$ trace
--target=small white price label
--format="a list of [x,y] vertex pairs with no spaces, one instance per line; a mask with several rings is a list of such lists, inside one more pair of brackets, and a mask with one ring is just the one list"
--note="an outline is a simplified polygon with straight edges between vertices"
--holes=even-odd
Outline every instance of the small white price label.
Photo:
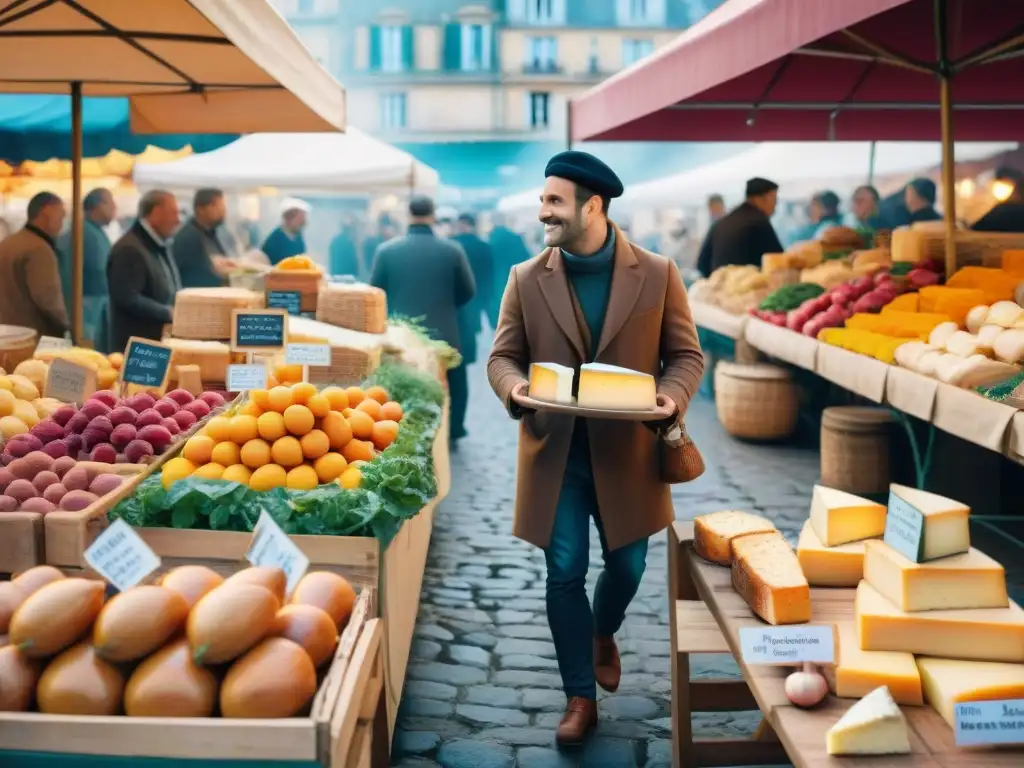
[[835,648],[833,629],[832,625],[793,625],[787,626],[747,627],[739,629],[742,660],[747,664],[780,664],[789,665],[807,662],[823,664],[834,663],[834,652]]
[[1024,699],[960,703],[954,704],[954,733],[956,746],[974,746],[1024,744]]
[[229,392],[241,392],[256,389],[265,389],[267,384],[267,369],[265,365],[248,364],[228,365],[226,386]]
[[161,560],[133,529],[124,520],[118,519],[111,524],[93,543],[84,553],[86,563],[120,591],[136,586],[160,566]]
[[90,369],[67,360],[57,358],[53,360],[48,370],[47,377],[44,388],[44,396],[69,403],[83,403],[98,389],[96,372]]
[[299,581],[304,575],[309,566],[309,559],[287,535],[267,512],[263,509],[256,524],[246,558],[255,567],[277,567],[283,570],[287,579],[286,591],[290,595]]
[[285,360],[288,365],[323,366],[330,366],[332,361],[331,345],[325,344],[290,343],[286,347]]
[[44,335],[39,338],[35,351],[34,356],[38,357],[42,353],[58,351],[68,349],[72,346],[71,342],[68,338],[47,336]]

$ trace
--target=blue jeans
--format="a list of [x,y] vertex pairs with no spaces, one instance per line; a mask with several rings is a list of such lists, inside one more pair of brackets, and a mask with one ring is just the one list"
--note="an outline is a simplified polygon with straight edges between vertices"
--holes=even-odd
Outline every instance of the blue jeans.
[[[546,595],[547,614],[566,697],[597,698],[593,662],[593,641],[595,636],[610,637],[618,631],[624,619],[626,609],[636,593],[645,569],[648,540],[643,539],[609,552],[598,510],[595,486],[588,462],[577,462],[570,458],[559,497],[550,543],[544,554],[547,566]],[[592,612],[585,585],[590,556],[589,535],[591,517],[596,525],[602,548],[604,568],[597,582]]]

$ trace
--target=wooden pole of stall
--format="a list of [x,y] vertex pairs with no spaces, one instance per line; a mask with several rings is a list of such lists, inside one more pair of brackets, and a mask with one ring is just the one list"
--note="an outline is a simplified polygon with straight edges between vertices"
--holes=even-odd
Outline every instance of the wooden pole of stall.
[[84,212],[82,206],[83,121],[82,83],[78,82],[71,82],[71,155],[72,165],[71,236],[72,248],[70,316],[72,342],[81,345],[83,338],[83,274],[84,252]]
[[956,271],[956,203],[954,137],[952,88],[953,66],[949,58],[948,45],[947,0],[934,0],[934,17],[937,54],[937,70],[939,78],[942,152],[942,176],[943,206],[945,222],[945,265],[947,278]]

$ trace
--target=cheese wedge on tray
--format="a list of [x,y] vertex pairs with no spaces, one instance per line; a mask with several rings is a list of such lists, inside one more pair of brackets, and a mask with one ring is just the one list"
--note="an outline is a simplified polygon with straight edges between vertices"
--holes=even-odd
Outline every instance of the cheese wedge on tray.
[[860,646],[863,650],[900,652],[954,659],[1024,663],[1024,610],[1011,600],[1008,607],[958,610],[937,610],[909,613],[894,606],[864,580],[857,588],[855,600],[855,613]]
[[[903,552],[916,562],[923,562],[968,551],[970,547],[969,520],[970,509],[964,504],[930,492],[891,483],[888,510],[888,515],[897,519],[890,521],[891,525],[899,521],[907,521],[899,527],[909,541],[918,546],[915,552]],[[915,536],[917,527],[920,531],[919,541]]]
[[810,520],[804,523],[798,542],[797,551],[798,559],[805,576],[812,587],[839,587],[854,588],[863,579],[865,546],[866,542],[862,541],[853,542],[832,547],[825,547],[815,533]]
[[826,734],[826,750],[829,755],[865,755],[910,754],[908,726],[904,715],[893,699],[888,689],[880,686],[852,706]]
[[577,402],[580,407],[611,410],[653,410],[656,406],[656,384],[653,376],[625,368],[599,363],[588,363],[581,366]]
[[926,702],[951,726],[955,727],[954,706],[959,703],[1005,700],[1024,699],[1024,665],[1003,663],[964,661],[921,656],[916,660],[920,673]]
[[561,404],[572,404],[572,389],[575,373],[572,368],[555,363],[530,363],[528,395],[537,400]]
[[835,664],[822,666],[822,672],[828,681],[830,690],[840,698],[861,698],[880,686],[887,686],[895,702],[902,705],[923,705],[923,698],[921,678],[913,654],[902,652],[874,651],[864,651],[860,649],[856,627],[853,621],[837,621],[835,625],[837,647]]
[[768,533],[776,531],[774,524],[765,518],[746,512],[734,510],[724,510],[699,516],[694,519],[694,547],[697,554],[711,562],[727,566],[732,563],[731,543],[734,538],[753,533]]
[[864,561],[864,579],[893,605],[905,612],[937,610],[996,608],[1006,608],[1009,604],[1006,585],[1005,571],[1002,565],[978,550],[972,549],[965,553],[945,557],[923,563],[914,563],[882,541],[868,541],[866,545]]
[[885,531],[886,507],[846,492],[815,484],[813,491],[810,516],[810,521],[815,534],[824,546],[829,547],[881,536]]
[[769,533],[755,533],[732,539],[732,585],[748,604],[753,612],[765,621],[774,625],[805,623],[811,619],[810,588],[795,554],[782,534],[776,531]]

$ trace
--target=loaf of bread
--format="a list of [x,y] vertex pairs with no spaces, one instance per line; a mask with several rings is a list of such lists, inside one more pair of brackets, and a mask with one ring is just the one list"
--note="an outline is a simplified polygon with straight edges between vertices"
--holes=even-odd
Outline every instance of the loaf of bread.
[[747,512],[732,510],[725,510],[699,516],[694,521],[694,548],[698,555],[711,562],[727,566],[731,564],[731,542],[733,538],[753,533],[774,532],[776,529],[772,522],[762,517]]
[[732,542],[732,584],[756,615],[772,625],[806,623],[811,618],[810,589],[796,555],[782,534],[777,532],[757,533],[735,538]]

